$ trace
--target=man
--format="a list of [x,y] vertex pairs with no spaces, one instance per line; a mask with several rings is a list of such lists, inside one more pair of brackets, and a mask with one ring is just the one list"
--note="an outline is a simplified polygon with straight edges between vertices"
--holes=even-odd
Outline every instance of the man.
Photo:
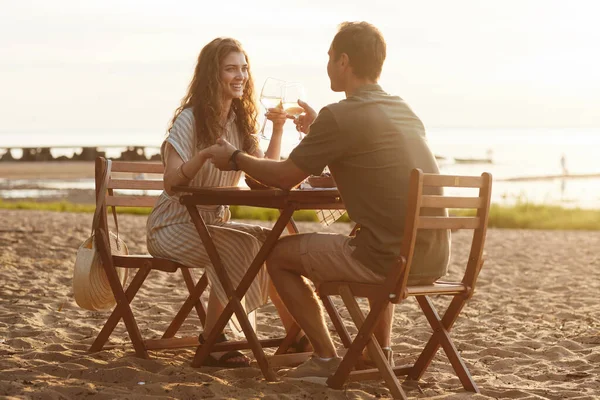
[[[313,233],[288,236],[280,239],[267,261],[267,268],[282,300],[313,346],[314,354],[309,360],[288,372],[287,376],[299,378],[305,376],[328,376],[336,370],[340,361],[324,321],[321,305],[304,277],[316,282],[339,280],[378,284],[383,281],[398,255],[403,234],[410,170],[420,168],[425,172],[439,173],[435,159],[427,145],[423,124],[402,99],[385,93],[377,83],[386,55],[386,44],[380,32],[367,22],[346,22],[341,25],[330,46],[327,70],[333,92],[345,92],[346,99],[323,108],[318,115],[305,102],[298,102],[307,112],[296,123],[298,129],[308,134],[284,161],[258,159],[238,151],[225,141],[213,153],[213,163],[221,169],[238,168],[268,185],[290,190],[311,174],[318,175],[328,166],[336,182],[350,218],[361,226],[355,238],[337,234]],[[410,284],[430,283],[446,273],[450,247],[449,231],[421,231],[418,236],[409,280]],[[374,332],[379,342],[389,353],[391,323],[393,310],[390,306]]]

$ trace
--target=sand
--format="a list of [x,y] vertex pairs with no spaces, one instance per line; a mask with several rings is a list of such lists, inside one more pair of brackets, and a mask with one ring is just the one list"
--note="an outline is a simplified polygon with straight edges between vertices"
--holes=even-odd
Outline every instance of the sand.
[[[91,312],[78,308],[72,297],[72,270],[77,247],[89,234],[91,215],[32,211],[0,210],[0,398],[79,399],[89,397],[102,399],[133,398],[338,399],[387,398],[390,392],[379,381],[352,383],[340,392],[315,383],[291,381],[266,382],[257,368],[233,370],[190,367],[194,349],[153,351],[150,360],[136,358],[123,325],[119,324],[111,339],[112,348],[91,355],[87,350],[108,316],[107,312]],[[471,398],[550,399],[576,398],[585,399],[600,398],[600,254],[600,234],[593,232],[558,232],[515,230],[489,230],[486,259],[475,294],[464,310],[452,335],[483,394],[472,396],[463,390],[442,353],[438,355],[420,382],[403,384],[410,397],[445,399]],[[132,305],[143,336],[158,336],[167,325],[186,295],[181,275],[153,272]],[[414,301],[410,300],[396,309],[394,340],[395,361],[398,365],[413,361],[431,332]],[[132,252],[145,252],[144,216],[123,216],[120,223],[122,235]],[[258,314],[259,337],[276,337],[284,332],[271,305],[266,305]],[[467,253],[468,234],[456,233],[453,237],[453,260],[450,274],[455,276]],[[191,315],[181,331],[195,334],[199,332],[199,321]],[[299,224],[302,231],[319,230],[319,224]],[[347,232],[348,224],[333,224],[336,231]]]
[[70,179],[94,179],[94,162],[80,161],[52,162],[12,162],[0,162],[0,178],[9,178],[14,180],[21,179],[61,179],[65,180]]

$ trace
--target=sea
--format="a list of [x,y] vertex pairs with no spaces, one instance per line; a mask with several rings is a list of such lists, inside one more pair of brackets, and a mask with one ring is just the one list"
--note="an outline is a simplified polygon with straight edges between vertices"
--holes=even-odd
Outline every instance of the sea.
[[[492,201],[497,204],[508,205],[525,202],[538,204],[557,205],[570,208],[600,209],[600,129],[565,128],[561,129],[489,129],[467,128],[427,128],[428,143],[437,157],[441,173],[464,175],[478,175],[487,171],[493,175]],[[19,141],[19,135],[0,134],[0,149],[13,147],[12,153],[15,158],[20,157],[18,147],[53,146],[52,153],[54,157],[64,155],[69,156],[80,151],[81,146],[104,146],[108,157],[116,157],[128,146],[144,146],[148,157],[157,153],[164,134],[149,135],[108,132],[102,135],[78,135],[74,137],[57,134],[28,134],[26,143]],[[94,183],[92,179],[65,181],[44,180],[18,181],[0,177],[0,198],[10,199],[55,195],[57,191],[69,189],[93,189]],[[298,144],[298,133],[291,126],[285,130],[281,154],[286,155]],[[266,149],[269,141],[261,140],[261,146]],[[88,138],[84,143],[80,138]],[[91,138],[101,138],[101,142]]]

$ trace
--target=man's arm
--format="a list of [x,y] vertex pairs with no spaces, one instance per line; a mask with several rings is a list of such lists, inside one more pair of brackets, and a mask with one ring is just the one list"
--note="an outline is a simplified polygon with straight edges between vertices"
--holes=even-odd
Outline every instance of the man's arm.
[[[351,143],[343,136],[331,111],[324,109],[310,126],[311,133],[305,137],[301,143],[294,149],[287,160],[281,161],[259,159],[240,152],[236,152],[236,148],[222,138],[217,139],[217,144],[211,147],[211,156],[213,164],[221,170],[230,170],[236,167],[244,171],[249,175],[267,185],[287,189],[294,187],[310,174],[319,174],[325,166],[342,156]],[[235,151],[235,163],[231,158]]]
[[288,190],[294,187],[303,181],[309,175],[296,166],[292,160],[288,159],[281,161],[266,159],[260,159],[244,153],[239,153],[236,157],[236,162],[239,168],[252,177],[269,186],[277,187]]
[[[254,157],[243,152],[237,152],[235,156],[235,163],[239,169],[256,179],[267,185],[284,189],[290,189],[298,184],[309,175],[298,167],[289,159],[283,161],[279,161]],[[237,149],[224,139],[219,138],[216,145],[211,147],[210,156],[212,162],[219,170],[232,170],[231,158],[233,154]]]

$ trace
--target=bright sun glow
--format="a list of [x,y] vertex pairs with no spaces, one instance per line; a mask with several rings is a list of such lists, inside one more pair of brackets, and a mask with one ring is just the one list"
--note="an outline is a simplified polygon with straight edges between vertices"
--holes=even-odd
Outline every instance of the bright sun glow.
[[381,80],[384,88],[407,99],[429,127],[600,127],[600,66],[598,8],[593,1],[578,2],[576,7],[563,1],[519,0],[484,2],[475,0],[408,2],[388,0],[368,8],[361,2],[307,0],[300,4],[259,1],[233,1],[225,8],[214,2],[183,1],[172,3],[157,1],[54,1],[3,2],[0,18],[0,46],[4,51],[0,66],[0,107],[3,117],[0,133],[49,131],[65,134],[80,132],[163,132],[189,81],[198,52],[205,43],[217,36],[234,36],[246,46],[258,86],[268,75],[303,82],[312,103],[318,107],[341,98],[330,91],[325,69],[327,49],[339,23],[345,20],[366,20],[380,27],[388,42],[388,57]]

